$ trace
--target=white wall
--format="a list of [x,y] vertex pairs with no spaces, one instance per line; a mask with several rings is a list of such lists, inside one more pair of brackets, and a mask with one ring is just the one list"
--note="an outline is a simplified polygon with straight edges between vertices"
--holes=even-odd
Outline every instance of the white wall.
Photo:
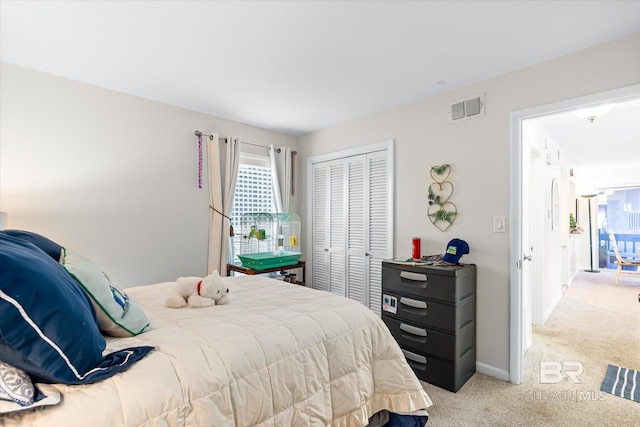
[[[469,242],[471,252],[461,261],[476,263],[478,267],[477,324],[477,357],[479,370],[508,379],[509,363],[509,233],[492,233],[492,219],[494,215],[509,216],[509,140],[510,112],[639,83],[640,79],[640,33],[631,37],[554,60],[368,117],[310,134],[301,138],[302,162],[307,157],[387,139],[395,140],[395,176],[396,190],[394,255],[409,255],[411,236],[422,236],[423,253],[443,252],[450,238],[459,237]],[[457,205],[459,214],[453,226],[446,232],[440,232],[429,222],[425,213],[427,208],[426,189],[430,182],[429,168],[446,163],[453,167],[450,179],[455,187],[452,199]],[[486,116],[453,124],[448,123],[446,113],[449,102],[482,92],[486,93]]]
[[578,169],[578,175],[580,182],[578,190],[582,194],[587,194],[595,189],[617,187],[636,186],[640,184],[640,159],[638,159],[639,167],[617,168],[586,168]]
[[[284,145],[297,148],[297,140],[293,137],[42,73],[2,63],[0,71],[0,210],[9,212],[9,227],[38,232],[65,246],[75,247],[104,269],[114,282],[123,287],[172,280],[181,275],[206,275],[208,228],[208,195],[206,164],[203,178],[205,183],[202,189],[197,188],[197,141],[193,130],[232,135],[250,143]],[[294,198],[292,205],[295,210],[298,204]]]

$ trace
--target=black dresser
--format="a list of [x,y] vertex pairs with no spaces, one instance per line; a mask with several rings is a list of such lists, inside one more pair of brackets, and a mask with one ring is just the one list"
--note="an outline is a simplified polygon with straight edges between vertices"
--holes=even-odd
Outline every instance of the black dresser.
[[456,266],[413,266],[384,261],[382,265],[382,318],[399,344],[409,364],[420,379],[455,393],[475,373],[476,357],[476,266],[472,264]]

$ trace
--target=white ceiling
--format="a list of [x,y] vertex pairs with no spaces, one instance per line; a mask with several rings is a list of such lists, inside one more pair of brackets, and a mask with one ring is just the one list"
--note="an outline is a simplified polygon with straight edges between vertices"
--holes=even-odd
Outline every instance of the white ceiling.
[[[142,97],[294,135],[300,135],[365,116],[636,33],[640,30],[640,0],[537,1],[116,1],[0,1],[0,60]],[[573,123],[558,116],[545,122],[552,132],[568,134],[584,147],[595,126],[574,134]],[[639,145],[640,129],[631,125],[636,137],[630,143]],[[593,125],[604,126],[606,116]]]
[[588,119],[577,117],[572,111],[545,116],[538,119],[547,129],[556,142],[560,144],[565,154],[577,168],[591,170],[635,167],[640,168],[640,99],[614,104],[612,110],[590,122]]

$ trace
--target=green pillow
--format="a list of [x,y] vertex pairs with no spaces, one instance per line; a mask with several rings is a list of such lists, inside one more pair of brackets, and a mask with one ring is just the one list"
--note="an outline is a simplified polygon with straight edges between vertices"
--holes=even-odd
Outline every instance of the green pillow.
[[61,263],[80,285],[90,298],[94,306],[96,313],[100,330],[105,334],[116,337],[127,337],[141,334],[149,324],[147,316],[134,300],[110,281],[109,277],[89,260],[74,250],[62,247]]

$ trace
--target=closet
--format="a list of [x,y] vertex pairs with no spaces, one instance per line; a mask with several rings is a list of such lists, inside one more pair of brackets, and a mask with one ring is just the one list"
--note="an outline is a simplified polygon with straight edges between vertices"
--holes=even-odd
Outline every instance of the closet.
[[382,150],[378,144],[364,152],[340,157],[337,153],[333,159],[312,162],[310,166],[311,200],[311,286],[315,289],[323,290],[359,301],[377,314],[381,315],[381,266],[383,260],[392,257],[393,206],[393,168],[392,143],[388,141]]

